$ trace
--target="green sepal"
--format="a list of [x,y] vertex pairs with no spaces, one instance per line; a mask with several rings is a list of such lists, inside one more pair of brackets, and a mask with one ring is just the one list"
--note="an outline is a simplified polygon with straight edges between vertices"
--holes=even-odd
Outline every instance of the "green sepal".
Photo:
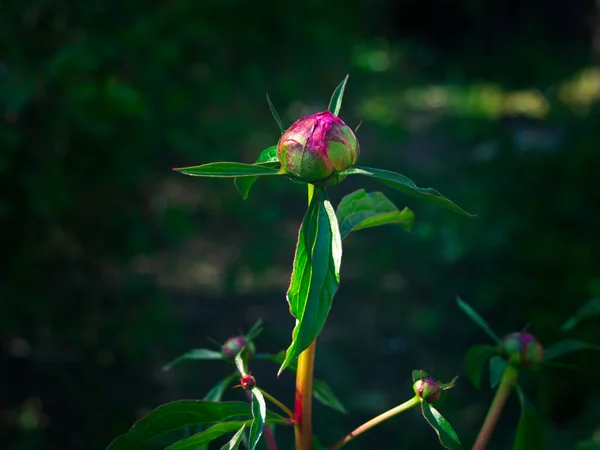
[[342,102],[345,89],[349,76],[350,75],[346,75],[342,82],[338,85],[334,91],[330,100],[328,109],[333,115],[338,116],[341,109]]

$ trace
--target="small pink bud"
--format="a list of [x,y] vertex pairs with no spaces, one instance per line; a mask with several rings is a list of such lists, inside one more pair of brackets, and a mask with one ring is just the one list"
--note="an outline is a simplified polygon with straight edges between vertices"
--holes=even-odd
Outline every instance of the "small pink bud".
[[222,348],[222,352],[225,357],[230,360],[234,360],[238,353],[246,346],[246,350],[245,351],[249,358],[254,357],[255,352],[255,348],[253,343],[248,341],[246,337],[242,336],[236,336],[229,339],[223,344]]
[[524,332],[515,332],[505,336],[500,345],[501,351],[507,356],[508,356],[511,363],[523,367],[533,366],[537,365],[542,361],[544,352],[543,348],[537,339],[531,334]]
[[352,130],[338,117],[334,115],[329,110],[298,119],[283,134],[278,143],[278,157],[284,170],[290,174],[306,182],[327,185],[336,184],[343,180],[344,176],[339,175],[339,173],[353,166],[357,161],[359,154],[359,144]]
[[415,394],[421,398],[429,403],[433,403],[437,401],[441,394],[441,389],[439,384],[437,380],[432,377],[427,377],[421,378],[414,382],[413,387]]

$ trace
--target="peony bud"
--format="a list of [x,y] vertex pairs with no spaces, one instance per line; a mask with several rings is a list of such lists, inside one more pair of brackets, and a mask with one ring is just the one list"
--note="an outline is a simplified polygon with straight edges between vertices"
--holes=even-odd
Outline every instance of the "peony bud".
[[432,377],[424,377],[415,381],[413,385],[413,389],[416,395],[429,403],[433,403],[438,400],[441,394],[441,389],[439,384],[437,380]]
[[246,350],[245,352],[249,358],[253,358],[255,353],[255,347],[253,343],[248,341],[246,337],[242,336],[236,336],[229,339],[223,344],[222,348],[222,352],[225,357],[230,360],[234,360],[238,353],[246,346]]
[[524,367],[537,365],[542,361],[544,352],[543,348],[537,339],[531,334],[524,332],[517,332],[506,335],[500,345],[501,351],[509,357],[511,363],[520,366]]
[[245,390],[249,390],[253,389],[256,385],[256,381],[255,379],[252,375],[248,374],[249,375],[246,375],[240,379],[240,386]]
[[329,111],[324,111],[300,119],[293,123],[283,134],[278,143],[278,157],[285,171],[307,183],[317,183],[325,185],[337,184],[344,179],[339,173],[351,167],[356,163],[359,153],[359,144],[352,130],[340,119]]

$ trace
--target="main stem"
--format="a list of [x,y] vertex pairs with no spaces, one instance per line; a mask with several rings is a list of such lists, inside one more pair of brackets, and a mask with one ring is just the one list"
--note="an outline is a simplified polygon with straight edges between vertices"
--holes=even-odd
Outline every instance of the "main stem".
[[[313,381],[314,363],[316,348],[316,340],[314,340],[308,348],[298,356],[296,384],[296,391],[294,407],[294,417],[297,423],[295,427],[295,446],[296,450],[311,450],[312,446],[312,401]],[[308,204],[310,205],[314,191],[314,185],[308,183]]]
[[492,403],[489,408],[488,413],[473,447],[473,450],[481,450],[485,449],[490,438],[493,432],[507,399],[516,383],[518,375],[518,368],[509,363],[504,371],[499,385]]
[[358,427],[335,444],[331,448],[330,450],[337,450],[347,443],[349,442],[359,435],[371,428],[394,416],[411,408],[421,403],[418,396],[416,396],[411,399],[393,408],[370,420]]

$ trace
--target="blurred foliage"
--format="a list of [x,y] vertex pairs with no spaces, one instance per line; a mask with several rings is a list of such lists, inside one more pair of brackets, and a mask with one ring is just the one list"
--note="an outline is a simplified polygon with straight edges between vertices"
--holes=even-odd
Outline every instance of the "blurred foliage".
[[[486,339],[454,306],[456,293],[476,307],[499,332],[517,331],[527,324],[542,343],[556,341],[555,330],[587,299],[600,295],[598,152],[600,20],[594,1],[472,0],[441,2],[367,0],[293,3],[222,0],[147,2],[90,1],[78,3],[9,0],[2,3],[0,18],[0,200],[2,267],[0,274],[0,446],[10,450],[83,448],[100,449],[147,410],[167,400],[203,396],[223,373],[196,363],[166,374],[159,367],[187,349],[204,346],[207,335],[223,341],[262,315],[268,327],[256,344],[274,353],[287,345],[293,324],[284,298],[297,232],[305,204],[305,191],[298,185],[261,180],[244,202],[228,181],[191,179],[173,174],[169,168],[219,160],[250,161],[279,138],[263,96],[268,90],[286,126],[301,115],[325,109],[332,89],[347,72],[351,74],[341,117],[353,126],[361,119],[361,164],[388,168],[409,175],[419,185],[435,187],[478,216],[469,220],[389,192],[399,207],[409,206],[417,215],[412,235],[394,227],[361,231],[346,241],[341,286],[317,353],[317,376],[329,382],[351,412],[346,418],[318,408],[316,427],[322,442],[332,442],[361,422],[410,396],[410,369],[421,366],[443,379],[464,373],[464,349]],[[600,411],[599,360],[583,354],[569,358],[579,371],[547,370],[533,387],[535,405],[551,428],[553,448],[562,449],[595,439]],[[463,381],[442,409],[465,443],[473,440],[493,393],[475,391]],[[415,449],[436,445],[417,420],[406,417],[380,427],[352,445],[369,449],[373,440]],[[515,399],[498,427],[493,448],[507,448],[518,407]],[[291,400],[291,378],[275,379],[273,366],[258,366],[255,372]],[[335,203],[354,188],[382,189],[378,185],[350,179],[330,191]],[[597,321],[588,320],[568,335],[600,344]]]

